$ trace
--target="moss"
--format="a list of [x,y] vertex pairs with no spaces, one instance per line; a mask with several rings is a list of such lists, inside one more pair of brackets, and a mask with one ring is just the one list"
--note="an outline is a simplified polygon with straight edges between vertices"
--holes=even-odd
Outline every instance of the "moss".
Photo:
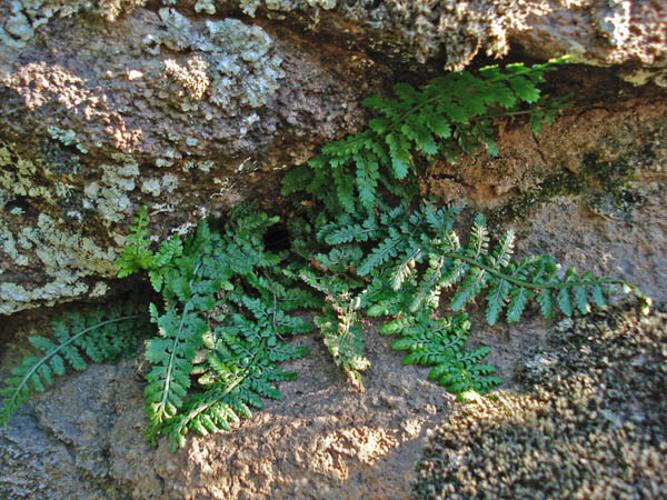
[[499,392],[495,399],[458,407],[433,436],[419,465],[415,496],[426,498],[653,498],[667,488],[664,471],[667,466],[667,402],[663,394],[667,381],[667,316],[663,308],[647,317],[640,316],[634,308],[625,306],[591,316],[561,322],[552,337],[550,349],[530,358],[517,374],[526,392]]
[[565,168],[545,178],[537,189],[530,192],[494,211],[489,218],[491,226],[501,226],[503,222],[526,217],[529,211],[540,204],[560,196],[573,196],[582,195],[589,209],[604,216],[613,213],[615,217],[627,217],[633,204],[640,200],[627,183],[632,178],[634,157],[651,155],[650,146],[640,150],[631,155],[625,155],[613,161],[601,161],[597,155],[592,153],[583,156],[581,170],[575,173]]

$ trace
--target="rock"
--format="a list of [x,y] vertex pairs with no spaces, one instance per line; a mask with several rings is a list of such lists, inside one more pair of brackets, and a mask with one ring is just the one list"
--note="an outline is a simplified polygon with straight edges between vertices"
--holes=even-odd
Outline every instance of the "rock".
[[[251,0],[218,2],[166,1],[161,5],[135,0],[95,2],[48,0],[0,2],[0,208],[0,315],[79,298],[104,296],[116,271],[113,262],[127,232],[127,220],[138,206],[147,204],[153,214],[157,233],[185,232],[205,215],[219,216],[241,199],[256,198],[274,206],[282,171],[307,160],[323,143],[359,129],[366,118],[359,105],[361,97],[379,91],[400,77],[436,75],[444,62],[448,69],[466,67],[479,52],[499,58],[514,44],[523,56],[543,58],[573,53],[576,61],[633,72],[634,82],[663,82],[657,74],[665,69],[664,8],[660,2],[545,1],[518,2],[478,0],[472,2],[391,0],[384,2],[316,0]],[[552,156],[559,158],[563,150],[557,145]],[[512,186],[501,186],[502,194]]]
[[499,392],[495,400],[484,400],[474,405],[461,406],[442,423],[432,437],[419,464],[414,498],[440,498],[499,497],[503,498],[568,497],[610,498],[625,495],[634,498],[662,496],[667,487],[663,471],[667,465],[666,428],[667,406],[660,390],[666,383],[667,314],[662,304],[647,317],[642,317],[632,308],[619,308],[566,322],[556,327],[547,350],[521,364],[516,390]]
[[18,53],[0,45],[0,92],[2,96],[0,146],[0,273],[0,315],[78,297],[102,295],[115,272],[113,261],[125,237],[128,218],[140,204],[148,204],[162,232],[185,232],[207,214],[220,215],[242,198],[276,194],[281,171],[310,157],[319,145],[359,126],[364,116],[357,102],[377,86],[377,76],[389,72],[381,64],[356,75],[355,64],[364,64],[364,57],[349,65],[335,60],[332,53],[312,51],[307,41],[286,30],[278,36],[236,19],[190,19],[172,7],[155,10],[137,9],[106,27],[84,17],[53,19]]
[[[353,391],[316,336],[298,339],[311,348],[311,355],[286,367],[300,374],[297,381],[281,384],[284,401],[267,403],[267,408],[229,433],[206,437],[189,437],[186,448],[174,455],[163,440],[155,451],[148,446],[141,431],[144,420],[140,361],[123,361],[115,366],[94,366],[83,373],[67,377],[52,390],[35,398],[0,434],[0,496],[14,498],[242,498],[249,497],[304,498],[408,497],[414,462],[419,458],[426,435],[448,414],[453,402],[439,387],[425,380],[426,370],[400,366],[400,355],[389,350],[389,339],[381,338],[371,328],[366,337],[372,368],[364,374],[365,394]],[[549,251],[565,263],[633,280],[658,301],[665,301],[667,287],[659,266],[665,253],[664,183],[634,181],[631,185],[643,202],[630,205],[629,219],[582,218],[585,197],[559,198],[532,208],[532,219],[515,224],[521,237],[517,245],[519,253]],[[527,360],[531,370],[555,370],[559,365],[550,354],[526,357],[528,352],[544,353],[550,325],[534,315],[516,326],[485,327],[482,307],[472,313],[471,345],[488,344],[492,349],[488,362],[499,367],[499,374],[510,381],[517,361]],[[26,336],[48,329],[49,308],[15,314],[0,326],[0,378],[26,353]],[[573,319],[562,322],[563,328],[572,329]]]
[[[144,424],[142,385],[137,376],[135,362],[124,361],[115,366],[93,366],[84,373],[70,377],[46,395],[35,398],[29,408],[16,415],[8,429],[0,431],[0,466],[4,472],[0,480],[0,496],[12,498],[139,498],[228,498],[232,497],[321,498],[351,498],[363,493],[372,496],[407,495],[413,464],[418,457],[424,435],[451,399],[437,386],[425,381],[425,371],[414,367],[400,368],[399,356],[391,351],[388,341],[372,333],[367,344],[373,368],[365,374],[366,392],[362,394],[351,388],[320,342],[310,336],[300,340],[312,348],[311,356],[288,366],[301,374],[296,382],[282,384],[285,401],[273,403],[231,432],[206,438],[190,438],[186,448],[173,455],[165,441],[155,451],[146,444],[141,428]],[[16,353],[12,346],[2,359],[3,371]],[[24,331],[31,331],[30,325],[23,325]]]

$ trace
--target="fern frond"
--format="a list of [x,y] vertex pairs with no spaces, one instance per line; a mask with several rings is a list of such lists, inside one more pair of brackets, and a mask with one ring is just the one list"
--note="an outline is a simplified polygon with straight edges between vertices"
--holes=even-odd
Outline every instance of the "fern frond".
[[131,275],[141,270],[150,269],[153,258],[153,254],[150,250],[150,244],[148,228],[148,211],[147,206],[143,205],[136,213],[134,217],[133,222],[130,226],[130,234],[127,238],[127,244],[123,249],[117,261],[118,273],[118,278],[123,278]]
[[489,352],[488,347],[469,351],[464,350],[464,345],[469,335],[470,323],[465,313],[452,317],[434,319],[423,313],[416,316],[414,320],[406,323],[404,327],[397,329],[396,333],[400,338],[392,343],[392,349],[408,351],[401,364],[414,364],[433,367],[429,373],[428,378],[437,382],[451,392],[458,395],[471,391],[485,393],[503,381],[495,375],[495,368],[480,363]]
[[370,367],[370,363],[364,355],[364,340],[355,303],[355,299],[351,299],[347,304],[327,306],[322,314],[317,316],[314,320],[322,335],[324,344],[331,354],[335,364],[343,370],[351,384],[359,390],[364,390],[361,374]]
[[163,315],[157,316],[156,322],[159,329],[159,337],[148,340],[144,357],[153,367],[146,376],[148,383],[144,392],[146,400],[146,411],[149,423],[147,435],[152,441],[164,423],[173,417],[182,406],[191,383],[190,374],[192,370],[192,362],[198,349],[202,346],[202,336],[207,329],[207,324],[195,313],[191,309],[187,303],[180,315],[176,309],[168,308]]
[[[496,66],[482,69],[476,76],[468,72],[452,73],[433,79],[427,84],[418,89],[406,84],[398,84],[393,87],[394,97],[372,96],[362,102],[375,116],[370,120],[368,129],[324,146],[320,154],[307,164],[315,172],[310,176],[301,168],[285,177],[283,191],[285,195],[304,190],[323,202],[328,198],[332,185],[338,199],[337,207],[351,214],[356,210],[355,198],[368,211],[376,206],[378,181],[384,175],[396,181],[404,180],[415,171],[415,158],[422,156],[441,156],[452,162],[462,151],[468,155],[483,144],[491,155],[498,155],[493,120],[501,116],[528,115],[534,128],[539,128],[543,122],[552,120],[562,103],[550,104],[548,100],[542,99],[539,84],[543,82],[545,73],[554,70],[561,61],[527,67],[520,65],[508,65],[503,72]],[[531,106],[524,110],[523,103]]]
[[112,361],[122,355],[129,355],[135,353],[138,336],[143,327],[143,314],[139,314],[132,305],[119,308],[94,310],[85,314],[69,313],[51,320],[55,339],[35,335],[29,338],[31,345],[41,353],[26,356],[5,381],[0,393],[3,398],[0,414],[0,425],[6,426],[12,414],[25,404],[35,392],[43,392],[54,383],[55,377],[65,375],[67,365],[77,371],[85,370],[88,366],[87,358],[96,363]]

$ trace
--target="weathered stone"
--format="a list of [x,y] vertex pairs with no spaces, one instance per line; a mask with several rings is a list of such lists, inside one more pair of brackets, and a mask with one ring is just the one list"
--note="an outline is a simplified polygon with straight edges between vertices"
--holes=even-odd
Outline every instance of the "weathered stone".
[[305,41],[286,31],[280,37],[236,19],[191,19],[174,8],[160,8],[157,12],[139,9],[106,27],[85,17],[54,19],[40,29],[28,46],[18,51],[0,47],[0,123],[0,199],[3,209],[0,224],[0,314],[102,292],[103,280],[115,276],[113,261],[124,238],[129,217],[140,204],[149,205],[159,230],[184,232],[206,214],[219,215],[242,198],[276,193],[281,170],[306,160],[322,143],[358,126],[364,118],[357,102],[378,85],[376,76],[389,71],[381,67],[355,74],[354,65],[332,60],[332,54],[311,52]]
[[[635,83],[660,82],[665,63],[665,6],[660,2],[582,0],[453,2],[448,0],[391,1],[274,0],[228,1],[215,3],[164,1],[162,5],[146,4],[143,0],[117,0],[93,3],[73,0],[4,1],[0,3],[0,202],[3,208],[0,230],[0,314],[102,292],[114,272],[112,262],[124,238],[128,217],[142,203],[150,206],[160,232],[186,232],[202,215],[219,214],[242,198],[274,199],[281,171],[308,159],[322,143],[358,129],[365,118],[358,104],[362,96],[375,92],[393,80],[391,66],[434,74],[443,62],[449,68],[464,68],[480,51],[494,57],[504,56],[514,43],[527,55],[542,58],[571,54],[576,61],[597,65],[614,65]],[[78,242],[86,242],[76,258],[54,261],[52,257]],[[24,230],[35,235],[47,225],[54,234],[25,239]]]

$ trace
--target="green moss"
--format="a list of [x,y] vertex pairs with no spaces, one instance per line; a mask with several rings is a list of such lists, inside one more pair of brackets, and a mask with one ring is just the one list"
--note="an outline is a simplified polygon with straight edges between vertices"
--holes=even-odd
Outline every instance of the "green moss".
[[[521,218],[525,218],[530,210],[540,204],[560,196],[572,196],[583,195],[590,209],[603,215],[607,212],[614,212],[616,216],[625,216],[628,212],[633,203],[637,201],[636,196],[628,184],[633,171],[629,155],[625,155],[613,161],[601,161],[597,155],[592,152],[583,156],[581,171],[577,173],[564,169],[546,177],[537,189],[494,211],[490,218],[490,225],[495,226],[501,225],[505,221]],[[649,147],[635,153],[644,156],[652,154]]]

